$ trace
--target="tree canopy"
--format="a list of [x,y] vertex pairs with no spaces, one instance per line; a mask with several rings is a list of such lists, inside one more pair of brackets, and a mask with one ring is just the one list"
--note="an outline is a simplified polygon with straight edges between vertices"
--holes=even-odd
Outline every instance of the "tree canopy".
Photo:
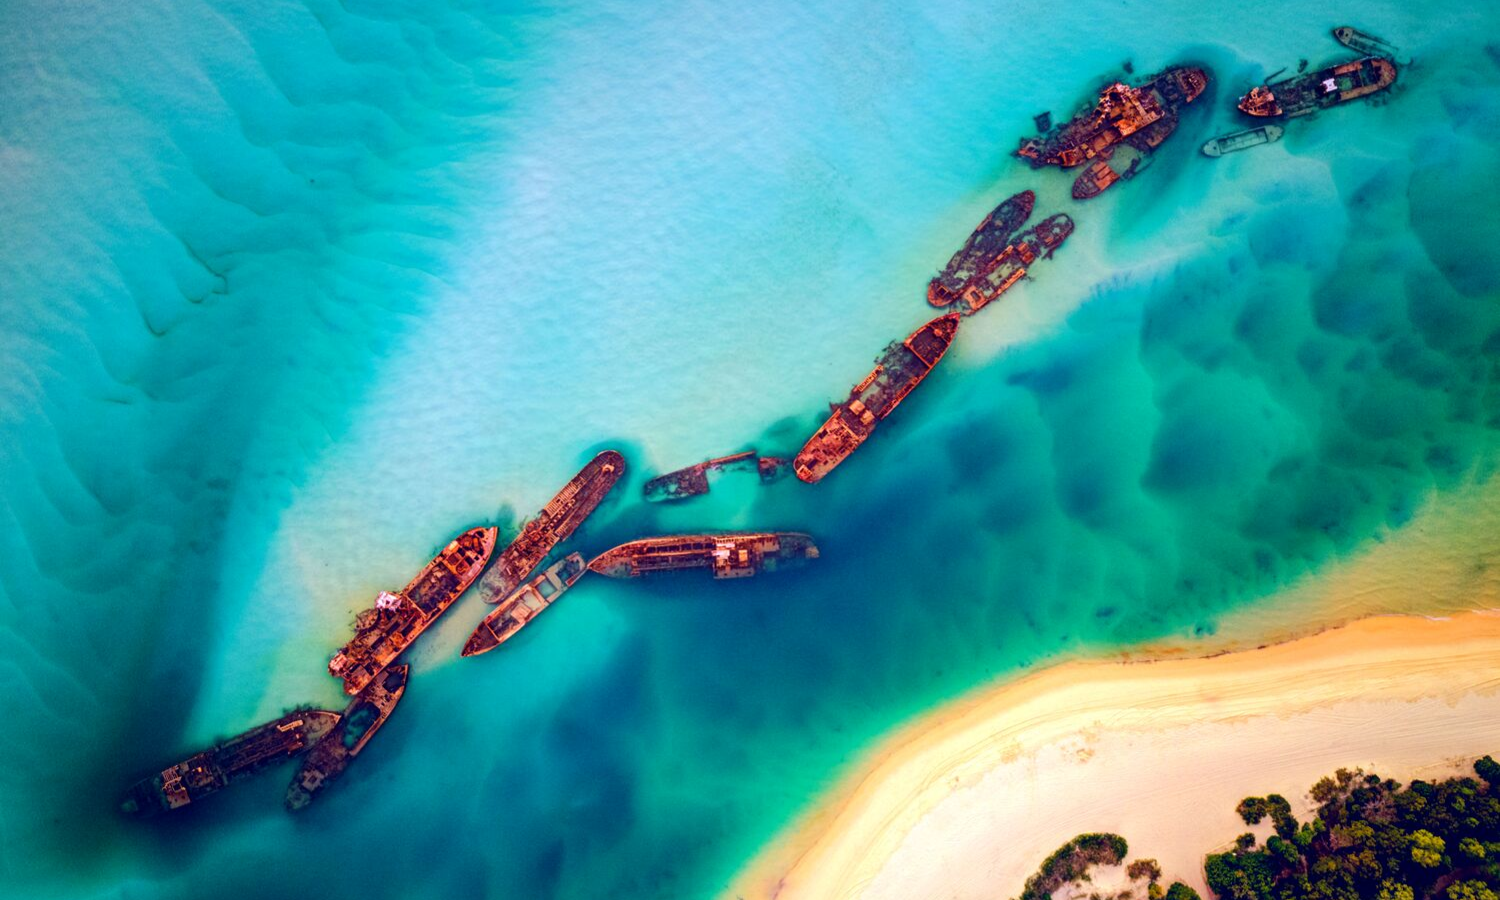
[[1232,850],[1208,856],[1204,868],[1210,889],[1221,900],[1500,900],[1500,764],[1487,755],[1473,766],[1480,778],[1458,777],[1436,782],[1415,781],[1405,787],[1376,775],[1342,769],[1316,783],[1309,794],[1318,805],[1314,819],[1301,825],[1292,816],[1289,802],[1277,795],[1242,799],[1236,810],[1248,825],[1270,818],[1277,833],[1258,848],[1253,834],[1240,836]]

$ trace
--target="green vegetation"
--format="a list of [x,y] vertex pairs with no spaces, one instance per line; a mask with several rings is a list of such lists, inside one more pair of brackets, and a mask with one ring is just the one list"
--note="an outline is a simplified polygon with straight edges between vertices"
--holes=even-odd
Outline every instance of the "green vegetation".
[[1284,840],[1290,840],[1297,830],[1296,820],[1292,817],[1290,803],[1282,795],[1272,794],[1265,797],[1250,797],[1241,801],[1236,810],[1246,824],[1253,825],[1262,821],[1266,816],[1270,816],[1277,835]]
[[1159,880],[1162,873],[1158,862],[1154,859],[1147,858],[1136,860],[1130,863],[1126,871],[1128,877],[1132,880],[1145,880],[1153,883]]
[[1082,834],[1062,846],[1045,860],[1036,874],[1028,879],[1019,900],[1048,900],[1052,893],[1066,884],[1088,880],[1088,868],[1095,865],[1117,865],[1124,861],[1128,848],[1126,840],[1119,835],[1104,833]]
[[1258,849],[1253,834],[1242,835],[1230,852],[1209,855],[1204,865],[1208,885],[1221,900],[1500,900],[1500,764],[1487,755],[1473,766],[1480,779],[1461,777],[1433,783],[1415,781],[1404,788],[1392,780],[1343,769],[1313,786],[1311,796],[1318,805],[1315,818],[1304,824],[1297,823],[1285,798],[1275,795],[1245,798],[1235,809],[1246,823],[1254,826],[1269,817],[1276,833]]
[[[1392,780],[1345,769],[1319,780],[1309,792],[1317,807],[1311,821],[1298,823],[1286,798],[1276,794],[1242,799],[1235,810],[1248,826],[1270,821],[1274,833],[1259,848],[1254,833],[1241,834],[1230,851],[1209,855],[1205,861],[1206,881],[1217,900],[1500,900],[1500,764],[1487,755],[1472,766],[1478,777],[1457,777],[1431,783],[1419,780],[1404,787]],[[1128,850],[1125,838],[1112,834],[1083,834],[1054,852],[1027,882],[1019,900],[1048,900],[1060,887],[1088,882],[1091,866],[1123,864]],[[1162,890],[1162,870],[1156,859],[1136,859],[1125,868],[1131,885],[1105,898],[1094,892],[1095,900],[1202,900],[1196,892],[1179,881]]]
[[[1096,865],[1119,865],[1124,862],[1129,847],[1123,837],[1105,832],[1079,835],[1048,857],[1037,872],[1027,882],[1019,900],[1048,900],[1053,893],[1066,885],[1079,885],[1090,880],[1089,870]],[[1131,861],[1124,872],[1132,884],[1122,891],[1105,895],[1095,892],[1087,896],[1094,900],[1143,900],[1139,882],[1145,882],[1144,900],[1202,900],[1198,894],[1180,881],[1163,890],[1159,883],[1163,872],[1156,859],[1144,858]]]

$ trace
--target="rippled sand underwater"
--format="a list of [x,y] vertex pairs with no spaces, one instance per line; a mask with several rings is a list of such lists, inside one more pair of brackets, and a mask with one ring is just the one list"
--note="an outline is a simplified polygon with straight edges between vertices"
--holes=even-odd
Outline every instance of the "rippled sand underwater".
[[[1195,633],[1491,476],[1497,459],[1500,214],[1479,187],[1500,181],[1500,56],[1493,13],[1361,5],[1353,23],[1392,39],[1415,59],[1391,99],[1295,123],[1281,143],[1210,162],[1196,145],[1231,126],[1234,95],[1280,65],[1336,56],[1326,22],[1302,5],[1071,7],[1002,23],[982,4],[908,11],[812,5],[518,7],[347,2],[298,4],[9,5],[0,11],[0,149],[11,187],[0,194],[0,511],[0,712],[10,724],[0,755],[0,896],[291,896],[327,888],[369,896],[688,897],[710,894],[875,735],[937,701],[1055,654]],[[376,589],[398,587],[454,532],[533,509],[604,444],[631,457],[632,481],[578,539],[587,552],[654,530],[746,526],[808,529],[824,547],[815,569],[738,584],[588,581],[502,653],[460,662],[457,649],[481,611],[469,597],[414,651],[414,681],[401,708],[339,788],[297,819],[279,809],[288,770],[237,787],[176,818],[133,827],[113,816],[113,799],[132,779],[299,702],[340,703],[323,663]],[[1078,233],[1038,278],[965,327],[953,356],[858,455],[817,488],[721,481],[705,501],[665,510],[636,500],[647,475],[746,445],[792,450],[886,342],[924,320],[924,281],[999,197],[1027,185],[1078,219]],[[1063,113],[1129,58],[1140,73],[1177,61],[1206,61],[1217,78],[1149,172],[1088,205],[1071,205],[1065,175],[1027,172],[1006,154],[1042,108]]]

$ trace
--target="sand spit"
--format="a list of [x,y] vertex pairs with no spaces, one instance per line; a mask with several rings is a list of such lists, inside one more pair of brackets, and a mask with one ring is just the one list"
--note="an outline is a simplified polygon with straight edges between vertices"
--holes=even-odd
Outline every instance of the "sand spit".
[[1204,658],[1144,662],[1072,661],[955,705],[885,744],[835,804],[819,811],[740,879],[731,895],[751,898],[986,898],[1013,896],[1043,856],[1080,831],[1113,831],[1127,836],[1134,854],[1157,857],[1167,873],[1205,891],[1199,869],[1202,853],[1245,830],[1232,811],[1240,796],[1276,791],[1298,799],[1315,778],[1341,765],[1359,765],[1404,779],[1456,770],[1476,755],[1500,750],[1500,614],[1465,613],[1443,621],[1414,616],[1380,616],[1274,646]]
[[1074,661],[983,688],[901,728],[850,766],[838,787],[821,799],[734,879],[725,898],[836,898],[905,896],[1012,897],[1039,860],[1081,830],[1114,830],[1126,835],[1136,855],[1157,856],[1169,873],[1203,889],[1198,868],[1204,851],[1244,830],[1231,809],[1240,796],[1277,791],[1296,801],[1314,779],[1341,765],[1365,765],[1397,779],[1445,771],[1472,754],[1500,751],[1500,616],[1471,610],[1500,610],[1500,479],[1487,479],[1457,492],[1431,496],[1413,519],[1360,552],[1221,622],[1211,639],[1163,641],[1115,659]]

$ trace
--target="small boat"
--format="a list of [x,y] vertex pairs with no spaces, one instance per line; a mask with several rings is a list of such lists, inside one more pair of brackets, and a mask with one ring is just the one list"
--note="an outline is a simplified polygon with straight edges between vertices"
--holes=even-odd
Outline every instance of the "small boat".
[[1350,26],[1341,26],[1333,29],[1332,34],[1337,41],[1347,47],[1365,56],[1377,56],[1394,57],[1398,48],[1378,37],[1358,30]]
[[1276,124],[1262,126],[1226,134],[1208,141],[1202,147],[1202,152],[1208,157],[1218,157],[1224,154],[1278,141],[1282,137],[1284,129]]

